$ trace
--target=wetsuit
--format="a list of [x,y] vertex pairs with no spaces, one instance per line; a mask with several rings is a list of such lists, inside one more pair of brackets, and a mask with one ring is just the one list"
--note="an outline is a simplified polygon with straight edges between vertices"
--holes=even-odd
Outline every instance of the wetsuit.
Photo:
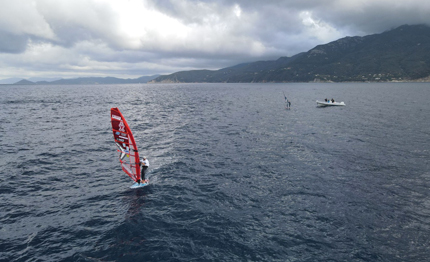
[[140,160],[141,170],[141,180],[144,181],[145,179],[145,175],[147,170],[149,166],[149,161],[146,159],[142,159]]

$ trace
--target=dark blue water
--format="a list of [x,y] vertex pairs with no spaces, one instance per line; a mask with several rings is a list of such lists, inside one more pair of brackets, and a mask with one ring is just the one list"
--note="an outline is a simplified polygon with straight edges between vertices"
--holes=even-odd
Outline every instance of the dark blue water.
[[[0,143],[0,261],[427,261],[430,253],[430,83],[391,83],[387,84],[211,84],[68,86],[1,86]],[[147,156],[151,164],[149,172],[150,185],[142,189],[128,189],[132,182],[121,170],[110,126],[110,107],[119,107],[133,131],[141,153]],[[346,107],[316,108],[315,99],[333,98],[346,103]],[[283,91],[293,104],[291,110],[285,110]]]

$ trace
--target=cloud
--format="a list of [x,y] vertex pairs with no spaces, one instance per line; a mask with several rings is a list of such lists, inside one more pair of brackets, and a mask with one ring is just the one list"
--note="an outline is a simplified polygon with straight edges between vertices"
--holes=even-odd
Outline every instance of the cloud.
[[0,2],[0,78],[35,76],[39,75],[49,77],[65,76],[74,77],[83,75],[129,77],[194,69],[216,69],[249,61],[276,59],[281,56],[289,56],[308,50],[317,45],[327,43],[345,36],[362,35],[377,33],[405,24],[430,23],[430,2],[422,0],[399,1],[375,0],[317,0],[313,1],[293,0],[268,0],[263,2],[258,0],[129,0],[125,1],[109,0],[15,0]]
[[327,5],[311,10],[316,18],[325,22],[342,31],[352,34],[368,34],[379,33],[406,24],[430,24],[430,2],[423,0],[395,1],[389,0],[369,0],[351,1],[333,0]]
[[6,32],[13,33],[19,35],[26,34],[42,38],[50,39],[54,39],[54,34],[49,25],[41,13],[37,10],[35,2],[31,1],[19,0],[13,1],[4,1],[0,9],[0,25],[1,31]]
[[24,35],[17,35],[9,32],[1,31],[0,32],[0,53],[19,53],[24,52],[27,46],[28,37]]

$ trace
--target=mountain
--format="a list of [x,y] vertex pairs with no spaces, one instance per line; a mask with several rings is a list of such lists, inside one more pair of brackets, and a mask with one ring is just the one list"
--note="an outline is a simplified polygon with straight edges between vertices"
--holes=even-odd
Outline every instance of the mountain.
[[32,82],[49,82],[61,79],[62,78],[48,78],[37,77],[33,77],[26,79]]
[[286,67],[291,63],[301,57],[305,53],[301,53],[291,57],[282,57],[274,61],[261,61],[241,64],[226,68],[214,71],[210,70],[201,70],[183,71],[164,76],[160,76],[149,83],[161,82],[168,83],[210,82],[256,82],[255,78],[258,73],[269,72],[278,68]]
[[154,79],[151,83],[162,82],[166,83],[189,82],[299,82],[322,81],[334,82],[355,81],[411,81],[425,78],[430,76],[430,27],[426,25],[404,25],[395,29],[378,34],[361,37],[346,37],[324,45],[320,45],[306,52],[298,54],[292,57],[282,57],[275,61],[262,61],[244,64],[218,70],[199,70],[179,72]]
[[83,84],[89,85],[94,84],[120,84],[141,83],[145,83],[157,77],[158,76],[153,76],[155,77],[142,77],[135,79],[124,79],[112,77],[86,77],[71,79],[62,79],[50,82],[48,83],[51,84],[57,84],[61,85],[74,84],[76,85]]
[[14,84],[19,85],[35,85],[35,83],[24,79],[21,80]]
[[160,75],[155,75],[151,76],[144,76],[134,79],[124,79],[112,77],[88,77],[69,79],[62,79],[51,81],[40,81],[34,82],[23,79],[20,81],[13,84],[18,85],[29,84],[40,85],[40,84],[47,85],[54,84],[58,85],[62,85],[75,84],[75,85],[84,84],[88,85],[95,84],[121,84],[142,83],[146,83],[158,77]]
[[0,84],[13,84],[23,79],[19,78],[8,78],[6,79],[2,79],[0,80]]

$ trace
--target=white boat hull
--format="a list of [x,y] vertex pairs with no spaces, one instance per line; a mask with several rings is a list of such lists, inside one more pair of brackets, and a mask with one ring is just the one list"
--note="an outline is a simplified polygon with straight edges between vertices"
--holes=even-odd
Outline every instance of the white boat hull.
[[334,106],[345,106],[345,103],[343,102],[331,102],[319,101],[317,100],[316,102],[318,107]]

